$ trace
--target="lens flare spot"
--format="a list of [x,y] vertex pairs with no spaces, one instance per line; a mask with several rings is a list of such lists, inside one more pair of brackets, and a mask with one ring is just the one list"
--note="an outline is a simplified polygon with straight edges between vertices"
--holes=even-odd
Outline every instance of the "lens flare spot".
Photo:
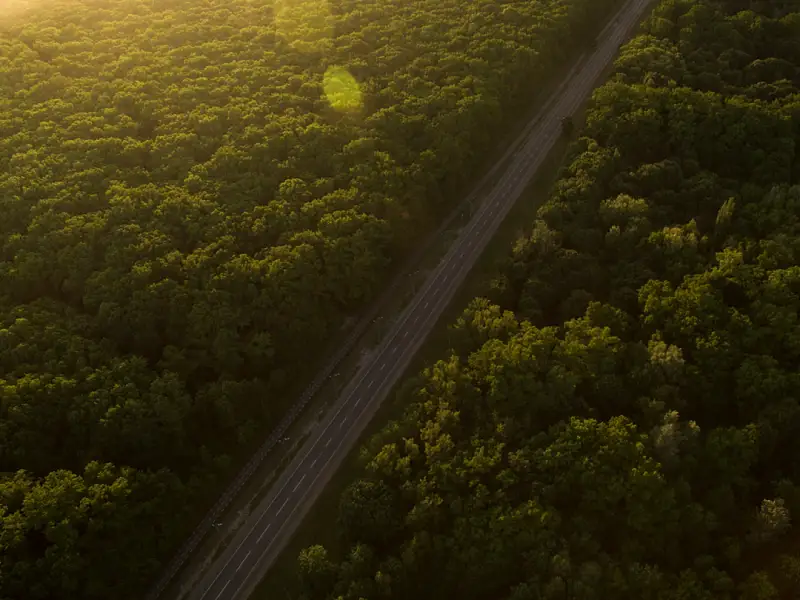
[[348,112],[359,110],[363,105],[362,92],[357,81],[345,68],[333,66],[328,68],[325,73],[323,79],[323,90],[326,98],[332,107],[337,111]]

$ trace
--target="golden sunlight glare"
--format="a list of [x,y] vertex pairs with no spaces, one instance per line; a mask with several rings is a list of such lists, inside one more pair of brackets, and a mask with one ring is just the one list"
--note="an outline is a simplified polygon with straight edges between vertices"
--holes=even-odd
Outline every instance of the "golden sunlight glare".
[[333,32],[331,13],[328,0],[275,0],[275,20],[276,34],[281,37],[288,43],[300,50],[315,51],[324,51],[331,43]]

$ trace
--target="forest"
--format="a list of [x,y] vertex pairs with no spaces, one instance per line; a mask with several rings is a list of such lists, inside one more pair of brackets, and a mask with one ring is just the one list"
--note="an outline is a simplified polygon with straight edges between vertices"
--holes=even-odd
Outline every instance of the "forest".
[[487,284],[485,297],[475,298],[451,327],[451,351],[411,380],[401,397],[409,404],[403,417],[391,422],[362,449],[362,471],[339,498],[338,542],[304,548],[296,563],[305,600],[414,599],[505,600],[769,600],[800,595],[800,537],[792,525],[800,516],[800,158],[800,8],[795,1],[661,0],[631,43],[624,45],[609,80],[594,93],[582,128],[548,197]]
[[0,26],[0,404],[0,599],[117,600],[139,598],[224,486],[234,467],[270,430],[294,399],[321,350],[378,293],[393,265],[449,209],[504,128],[548,80],[571,60],[621,0],[49,0],[7,4]]

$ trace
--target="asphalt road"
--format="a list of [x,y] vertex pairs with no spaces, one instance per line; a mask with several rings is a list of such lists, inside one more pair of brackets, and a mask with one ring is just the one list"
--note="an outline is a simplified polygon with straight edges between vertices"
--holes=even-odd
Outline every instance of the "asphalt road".
[[193,600],[240,600],[247,597],[290,537],[330,477],[354,444],[379,405],[402,374],[474,264],[561,134],[560,118],[573,113],[591,93],[598,78],[610,63],[649,4],[651,0],[630,0],[600,36],[595,52],[576,66],[548,104],[524,131],[522,143],[511,152],[507,169],[484,199],[468,224],[464,227],[446,255],[418,291],[379,346],[344,390],[331,415],[323,421],[276,483],[273,490],[251,514],[227,548],[212,564],[189,597]]

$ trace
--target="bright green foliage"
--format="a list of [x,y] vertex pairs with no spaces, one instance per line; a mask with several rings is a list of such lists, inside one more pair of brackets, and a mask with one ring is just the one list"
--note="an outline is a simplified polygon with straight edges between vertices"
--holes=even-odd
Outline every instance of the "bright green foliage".
[[302,579],[308,598],[596,600],[744,600],[795,597],[800,579],[795,523],[800,510],[800,177],[800,14],[796,3],[735,0],[664,0],[658,4],[640,36],[623,48],[610,81],[596,91],[581,138],[572,147],[568,163],[527,236],[517,242],[490,287],[492,298],[474,300],[450,333],[455,352],[427,369],[410,393],[407,414],[370,444],[361,478],[342,496],[341,521],[346,546],[329,550],[323,572],[338,579],[322,591],[307,571]]
[[[283,415],[328,340],[377,293],[394,261],[448,209],[503,128],[596,30],[619,0],[152,0],[45,0],[28,4],[4,1],[0,32],[0,468],[0,484],[14,487],[0,504],[0,598],[78,600],[138,598],[219,491],[226,465],[252,448]],[[375,530],[351,539],[388,542],[378,525],[397,511],[384,489],[376,487],[356,497],[368,510],[342,522]],[[105,465],[100,483],[86,471],[96,461]],[[47,518],[36,517],[36,504],[50,501]],[[496,329],[512,327],[513,320],[498,314]]]

